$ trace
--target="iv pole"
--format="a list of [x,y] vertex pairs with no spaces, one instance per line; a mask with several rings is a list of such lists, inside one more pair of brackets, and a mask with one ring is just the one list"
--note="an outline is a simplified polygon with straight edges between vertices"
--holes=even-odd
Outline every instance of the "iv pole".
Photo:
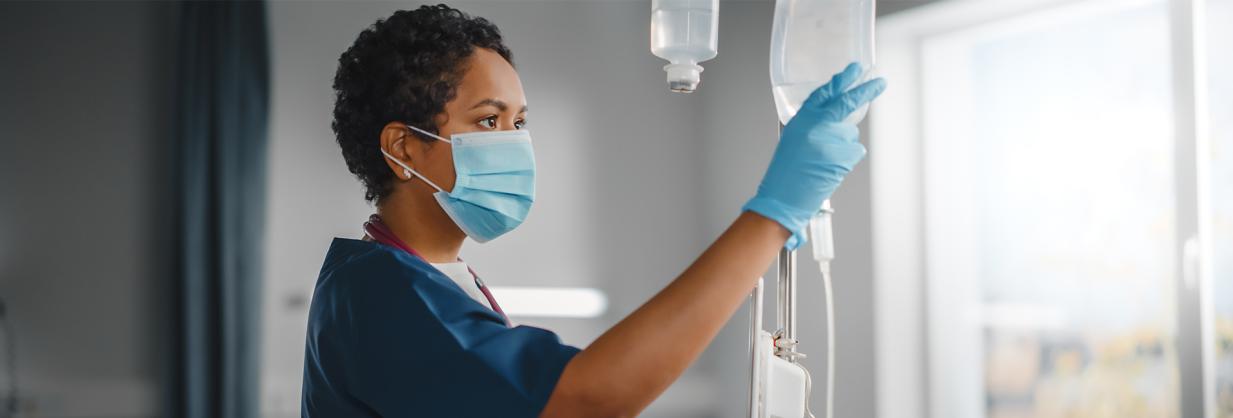
[[[781,247],[777,257],[777,272],[776,331],[769,335],[772,346],[762,348],[771,350],[773,356],[795,364],[798,358],[805,357],[796,351],[796,302],[797,298],[796,251]],[[750,294],[750,353],[751,363],[749,371],[750,395],[746,417],[760,417],[758,411],[765,407],[763,398],[766,382],[762,380],[768,371],[761,369],[770,365],[759,365],[760,334],[765,332],[762,330],[764,281],[759,279]],[[780,135],[782,132],[783,124],[779,123],[778,129]]]
[[[796,341],[796,320],[797,278],[795,268],[797,255],[795,250],[781,249],[778,256],[777,269],[778,282],[777,319],[777,334],[776,353],[790,362],[796,362],[796,356],[789,354],[795,352]],[[779,341],[783,341],[782,345]]]
[[[775,354],[795,364],[799,355],[796,351],[797,339],[796,303],[797,297],[796,250],[781,248],[777,260],[777,298],[776,347]],[[781,122],[778,126],[778,135],[782,134],[783,125]]]
[[[763,368],[773,366],[759,361],[761,355],[759,350],[770,350],[768,354],[794,365],[805,355],[796,351],[797,341],[796,303],[797,299],[796,251],[780,248],[777,260],[777,273],[776,328],[773,334],[769,334],[762,330],[763,287],[765,282],[760,278],[750,293],[751,305],[750,328],[750,392],[748,416],[759,417],[758,411],[764,411],[768,399],[764,398],[767,382],[763,380],[769,371]],[[770,345],[762,346],[760,334],[765,334]],[[782,131],[783,125],[779,123],[779,130]],[[806,377],[808,372],[802,367]],[[808,392],[808,383],[804,390]]]
[[[780,248],[777,260],[777,316],[776,331],[771,336],[771,355],[796,366],[804,373],[804,413],[806,417],[813,418],[808,398],[811,393],[811,381],[808,370],[797,362],[806,356],[796,350],[798,345],[797,334],[797,251]],[[813,257],[818,263],[822,274],[826,299],[827,345],[826,407],[825,418],[831,418],[833,407],[834,353],[834,317],[830,270],[830,262],[834,257],[831,223],[833,211],[828,198],[823,203],[817,214],[810,220],[808,230],[813,250]],[[751,294],[750,350],[751,355],[749,415],[756,417],[755,410],[761,410],[759,405],[768,400],[762,397],[767,389],[762,379],[766,377],[766,370],[760,369],[771,365],[760,366],[757,339],[761,331],[763,280],[759,279]],[[780,134],[784,125],[780,124]]]

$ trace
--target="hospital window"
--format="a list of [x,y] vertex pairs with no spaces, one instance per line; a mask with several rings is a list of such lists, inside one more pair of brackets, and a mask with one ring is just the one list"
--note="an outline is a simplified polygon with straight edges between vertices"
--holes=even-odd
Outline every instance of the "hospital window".
[[[986,17],[950,26],[902,19],[890,24],[898,34],[919,30],[912,41],[890,46],[912,50],[908,61],[891,60],[889,73],[911,72],[916,96],[905,100],[917,115],[919,161],[921,254],[923,402],[929,416],[953,418],[1190,417],[1210,407],[1215,418],[1233,418],[1233,256],[1233,159],[1233,37],[1233,0],[1090,0],[1066,2],[1039,1],[1040,6],[1001,13],[983,11]],[[1179,73],[1180,47],[1192,45],[1179,40],[1177,8],[1201,1],[1206,10],[1193,45],[1204,49],[1198,95],[1178,86],[1196,79]],[[1186,324],[1201,308],[1185,306],[1188,275],[1187,231],[1197,221],[1204,243],[1204,325]],[[1200,111],[1208,114],[1206,131],[1189,137],[1178,127]],[[1205,371],[1188,372],[1189,348],[1203,352]],[[1204,391],[1209,401],[1203,408],[1189,404],[1191,389]],[[1178,102],[1205,99],[1207,108],[1189,109]],[[878,104],[892,110],[872,117],[899,117],[895,104]],[[1207,380],[1197,388],[1184,383],[1202,373]],[[1181,152],[1209,150],[1188,159]],[[870,158],[880,158],[876,144]],[[876,123],[872,141],[879,141]]]

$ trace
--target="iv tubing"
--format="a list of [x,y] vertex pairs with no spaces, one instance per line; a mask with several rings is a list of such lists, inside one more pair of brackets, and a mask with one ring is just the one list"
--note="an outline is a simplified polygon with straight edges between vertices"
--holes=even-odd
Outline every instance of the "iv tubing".
[[[834,258],[832,218],[833,210],[828,199],[819,211],[810,221],[809,230],[813,248],[813,255],[819,266],[823,281],[825,300],[827,340],[826,355],[826,405],[825,418],[833,418],[835,351],[835,331],[834,304],[830,263]],[[807,394],[811,385],[809,375],[806,370],[807,385]],[[806,402],[807,415],[813,418],[813,414]]]
[[835,363],[835,332],[834,309],[831,275],[829,269],[829,262],[820,262],[820,266],[822,273],[826,303],[827,343],[826,368],[827,368],[826,383],[826,409],[825,418],[833,418],[834,373]]

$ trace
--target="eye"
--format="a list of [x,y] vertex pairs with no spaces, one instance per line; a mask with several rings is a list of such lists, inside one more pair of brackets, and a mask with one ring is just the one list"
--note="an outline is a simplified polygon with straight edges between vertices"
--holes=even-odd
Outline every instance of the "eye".
[[494,114],[494,116],[489,116],[479,121],[478,124],[488,129],[495,129],[497,125],[497,118]]
[[522,129],[526,126],[526,122],[527,123],[525,119],[521,119],[514,122],[515,129],[521,130]]

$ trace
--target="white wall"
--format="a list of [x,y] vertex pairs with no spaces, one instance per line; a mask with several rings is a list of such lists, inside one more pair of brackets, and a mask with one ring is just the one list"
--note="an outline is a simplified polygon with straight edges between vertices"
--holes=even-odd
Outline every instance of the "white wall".
[[[492,285],[598,286],[610,296],[609,314],[597,319],[522,321],[556,330],[567,343],[584,346],[667,284],[733,220],[761,177],[776,138],[776,121],[767,78],[766,54],[770,30],[771,2],[724,2],[721,8],[720,55],[705,65],[699,92],[688,96],[667,91],[661,62],[648,51],[649,2],[451,2],[458,8],[493,20],[507,37],[532,108],[529,129],[533,132],[540,172],[536,205],[526,224],[508,236],[483,246],[468,244],[463,254]],[[332,96],[330,87],[338,56],[364,27],[398,9],[415,8],[419,3],[344,2],[312,3],[274,2],[270,7],[274,78],[266,306],[265,393],[266,416],[297,415],[307,302],[324,253],[332,236],[358,237],[361,223],[372,210],[364,203],[362,187],[347,171],[329,127]],[[835,267],[839,328],[837,415],[872,416],[873,412],[872,320],[868,222],[869,203],[867,170],[859,168],[836,196],[838,257]],[[699,362],[643,415],[650,417],[735,417],[745,413],[747,310],[740,310]],[[821,287],[815,266],[802,265],[802,342],[820,360],[824,343]],[[821,382],[815,388],[814,405],[823,405]],[[821,362],[808,361],[817,376],[824,372]]]

